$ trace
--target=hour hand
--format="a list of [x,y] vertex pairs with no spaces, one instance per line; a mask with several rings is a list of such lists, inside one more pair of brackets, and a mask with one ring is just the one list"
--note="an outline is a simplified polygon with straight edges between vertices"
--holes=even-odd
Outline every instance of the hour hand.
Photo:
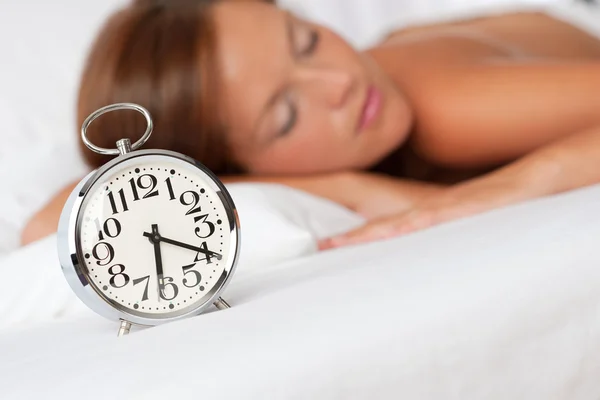
[[158,294],[159,302],[161,297],[162,291],[164,285],[163,276],[164,276],[163,269],[161,252],[160,243],[161,238],[159,233],[157,224],[152,224],[152,233],[144,232],[144,236],[149,238],[154,247],[154,251],[156,270],[157,277],[158,283]]

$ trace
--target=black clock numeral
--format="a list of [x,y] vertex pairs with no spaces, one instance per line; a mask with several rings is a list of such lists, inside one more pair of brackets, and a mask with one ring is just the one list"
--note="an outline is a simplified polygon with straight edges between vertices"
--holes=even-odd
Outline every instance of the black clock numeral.
[[201,227],[196,227],[195,230],[195,234],[200,238],[204,239],[208,238],[214,234],[215,230],[215,225],[211,222],[207,220],[209,214],[205,214],[194,218],[194,222],[197,223],[200,221],[202,222],[202,225],[206,225],[208,228],[208,234],[204,236],[200,234],[202,230]]
[[165,182],[166,182],[170,197],[170,199],[171,201],[176,199],[171,181],[171,179],[170,177],[165,180]]
[[[92,255],[97,261],[97,265],[104,266],[108,265],[113,261],[115,253],[114,249],[109,243],[103,242],[98,242],[94,247],[92,251]],[[99,251],[99,249],[103,249],[102,254]],[[103,253],[107,253],[104,256]]]
[[[125,271],[125,266],[121,264],[116,264],[112,266],[111,266],[108,271],[111,276],[112,276],[110,280],[110,285],[114,288],[121,288],[125,286],[129,283],[130,279],[128,275],[124,273]],[[121,276],[123,280],[123,284],[119,286],[116,283],[116,279],[120,276]],[[115,267],[119,267],[119,271],[114,271]]]
[[140,200],[139,194],[137,190],[137,186],[135,180],[135,178],[131,178],[129,181],[132,190],[134,201],[136,201]]
[[[110,238],[114,238],[118,237],[121,232],[122,227],[118,220],[114,218],[110,218],[106,220],[102,228],[100,224],[100,220],[96,217],[95,222],[96,228],[98,232],[98,236],[100,241],[104,240],[104,234]],[[113,223],[113,229],[110,228],[109,222]]]
[[190,274],[194,275],[195,279],[195,283],[190,285],[188,285],[188,278],[184,278],[183,281],[183,285],[188,288],[192,288],[200,284],[200,283],[202,279],[200,272],[191,269],[197,264],[194,264],[196,263],[185,266],[182,267],[182,269],[185,277],[189,274]]
[[[164,281],[167,282],[163,286],[160,291],[160,297],[165,300],[169,301],[175,299],[179,293],[179,289],[175,283],[173,283],[174,279],[170,277],[163,277]],[[172,291],[172,297],[167,297],[165,294],[165,290],[168,286],[173,288],[169,291]]]
[[[186,215],[194,214],[202,211],[199,205],[200,200],[200,196],[197,192],[191,191],[187,191],[182,194],[180,198],[180,202],[184,205],[192,207],[186,212]],[[194,217],[194,223],[202,222],[202,225],[206,225],[208,228],[208,234],[203,235],[201,234],[203,230],[201,227],[195,227],[195,234],[200,238],[205,239],[213,235],[215,231],[215,225],[211,222],[206,219],[210,216],[207,214]],[[186,201],[186,195],[188,196]]]
[[133,286],[135,286],[144,281],[145,279],[146,283],[141,302],[148,300],[148,288],[150,277],[148,274],[147,276],[133,280]]
[[[138,177],[137,180],[135,178],[131,178],[129,181],[132,191],[134,201],[140,201],[140,195],[138,191],[138,187],[141,189],[149,189],[147,193],[141,197],[144,199],[157,196],[159,195],[159,191],[156,188],[158,182],[156,176],[149,174],[145,174]],[[144,178],[149,178],[149,180],[146,180],[148,184],[144,184]]]
[[[213,253],[208,250],[207,244],[208,243],[204,242],[199,246],[203,251],[204,252],[198,252],[195,259],[195,262],[204,261],[206,261],[207,264],[211,264],[212,262]],[[200,258],[202,254],[203,256],[204,254],[204,258]]]
[[[197,193],[193,191],[188,191],[183,193],[180,197],[180,200],[181,204],[188,206],[192,206],[192,208],[188,211],[187,211],[185,215],[188,215],[199,212],[201,211],[201,207],[199,206],[198,205],[200,201],[200,195]],[[193,200],[191,202],[187,202],[185,198],[185,197],[188,193],[192,196],[191,200]]]
[[[159,195],[159,191],[156,188],[158,182],[156,177],[154,175],[150,174],[146,174],[141,176],[137,179],[137,185],[142,189],[149,189],[147,193],[143,196],[143,199],[154,197]],[[143,178],[146,178],[144,177],[149,177],[148,184],[144,186]]]
[[[120,199],[123,212],[129,211],[123,188],[118,191]],[[112,210],[114,215],[119,213],[114,196],[113,192],[109,192],[108,196]]]

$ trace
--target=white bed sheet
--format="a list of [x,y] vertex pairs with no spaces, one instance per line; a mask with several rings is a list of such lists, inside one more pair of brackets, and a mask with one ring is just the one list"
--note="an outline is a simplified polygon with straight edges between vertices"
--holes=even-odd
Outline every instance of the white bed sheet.
[[[600,185],[495,211],[392,240],[312,255],[285,263],[248,271],[242,265],[225,295],[234,308],[155,328],[137,329],[128,337],[116,339],[116,325],[83,309],[48,323],[13,328],[0,334],[0,399],[108,399],[370,399],[600,399]],[[53,266],[54,260],[31,260]]]

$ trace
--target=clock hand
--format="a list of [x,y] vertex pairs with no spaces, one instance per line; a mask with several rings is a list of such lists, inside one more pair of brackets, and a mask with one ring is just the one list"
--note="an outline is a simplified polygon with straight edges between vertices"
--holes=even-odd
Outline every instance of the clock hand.
[[208,250],[203,249],[199,247],[195,247],[195,246],[180,242],[168,238],[162,237],[161,236],[161,241],[173,245],[184,248],[201,253],[202,253],[208,257],[209,256],[217,258],[218,260],[222,260],[222,255],[218,253]]
[[[208,257],[214,257],[221,261],[222,255],[218,253],[188,244],[180,242],[167,238],[163,237],[159,235],[159,239],[158,240],[168,244],[174,245],[180,247],[200,253],[202,253]],[[144,232],[144,236],[150,237],[154,235]]]
[[152,234],[148,234],[144,231],[144,236],[147,236],[153,244],[154,248],[155,262],[156,266],[156,270],[158,282],[158,300],[160,303],[163,288],[164,284],[163,275],[164,277],[162,262],[160,243],[161,238],[159,233],[157,224],[152,224]]

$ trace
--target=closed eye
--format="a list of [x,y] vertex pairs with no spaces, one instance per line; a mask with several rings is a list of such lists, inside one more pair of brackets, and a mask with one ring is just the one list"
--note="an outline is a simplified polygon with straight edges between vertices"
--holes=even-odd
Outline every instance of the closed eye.
[[320,37],[319,33],[315,30],[311,30],[309,33],[309,38],[308,42],[304,47],[300,53],[301,56],[307,56],[312,55],[315,51],[318,45]]
[[[294,22],[291,16],[288,14],[287,22],[288,36],[294,58],[301,57],[306,57],[312,55],[316,50],[318,46],[320,38],[320,33],[316,30],[311,28],[304,24]],[[287,94],[285,97],[284,104],[286,112],[286,117],[285,122],[278,131],[276,137],[282,137],[291,132],[296,124],[298,117],[298,109],[291,95]]]
[[286,112],[285,122],[282,127],[278,132],[277,137],[282,137],[290,133],[296,124],[298,116],[297,108],[290,96],[286,96],[285,101],[284,99],[285,105],[285,114]]

